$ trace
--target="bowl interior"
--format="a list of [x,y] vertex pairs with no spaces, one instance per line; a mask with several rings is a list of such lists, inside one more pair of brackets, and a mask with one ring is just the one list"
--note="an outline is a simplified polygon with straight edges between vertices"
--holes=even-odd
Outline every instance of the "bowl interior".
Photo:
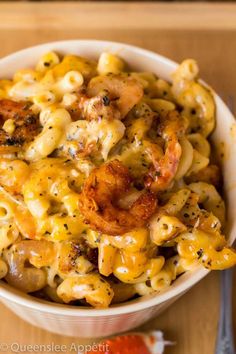
[[[106,51],[117,54],[125,60],[134,70],[145,71],[149,71],[166,80],[171,81],[171,73],[175,70],[177,63],[154,53],[132,46],[120,43],[90,40],[73,40],[45,44],[23,50],[0,60],[0,78],[12,77],[15,71],[24,67],[33,67],[36,63],[41,55],[48,51],[53,50],[61,54],[76,54],[97,59],[100,53]],[[100,310],[62,305],[47,302],[22,293],[1,281],[0,296],[29,307],[37,309],[47,312],[65,314],[73,316],[90,316],[111,315],[132,312],[156,305],[168,300],[184,292],[205,276],[209,271],[199,266],[200,267],[186,273],[177,279],[170,288],[159,294],[139,298],[120,305],[115,305],[108,309]],[[227,235],[229,244],[232,244],[236,237],[236,221],[233,216],[236,215],[236,172],[234,168],[236,165],[236,124],[233,116],[220,98],[214,93],[217,107],[217,123],[215,131],[212,136],[213,148],[218,154],[224,154],[222,161],[222,166],[224,178],[224,188],[227,205]]]

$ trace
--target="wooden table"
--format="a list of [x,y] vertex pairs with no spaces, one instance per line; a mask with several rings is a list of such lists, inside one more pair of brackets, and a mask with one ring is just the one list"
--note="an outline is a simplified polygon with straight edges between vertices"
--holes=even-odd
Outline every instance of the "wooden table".
[[[91,38],[112,40],[130,43],[152,50],[178,61],[188,57],[196,58],[200,65],[202,77],[214,87],[226,100],[230,96],[236,98],[236,4],[204,4],[122,3],[56,3],[14,3],[0,3],[0,57],[28,46],[49,41],[68,39]],[[219,311],[219,274],[216,272],[211,274],[175,303],[158,318],[144,325],[141,329],[160,329],[164,330],[166,338],[177,342],[175,347],[167,349],[166,354],[213,354]],[[54,335],[36,328],[22,321],[2,305],[0,305],[1,316],[0,333],[0,342],[10,343],[15,342],[22,344],[48,344],[52,343],[69,345],[73,342],[84,344],[90,341]],[[234,324],[236,329],[236,301],[234,315]]]

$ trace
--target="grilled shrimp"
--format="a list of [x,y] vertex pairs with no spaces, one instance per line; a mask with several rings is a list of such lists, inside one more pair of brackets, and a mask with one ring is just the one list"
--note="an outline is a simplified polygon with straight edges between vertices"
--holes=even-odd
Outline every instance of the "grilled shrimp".
[[82,115],[88,120],[92,120],[102,118],[109,120],[116,119],[121,119],[121,114],[115,102],[111,100],[111,99],[107,93],[103,95],[99,96],[95,96],[91,98],[85,97],[81,97],[79,105],[81,108]]
[[74,95],[75,99],[71,104],[66,104],[66,108],[70,114],[72,121],[76,121],[81,119],[85,119],[89,121],[93,120],[97,120],[100,118],[104,118],[108,120],[118,119],[122,118],[120,112],[116,104],[115,100],[112,101],[108,92],[103,92],[100,94],[93,97],[89,97],[86,93],[86,90],[83,88]]
[[110,235],[118,235],[127,232],[136,227],[143,226],[154,212],[157,204],[157,200],[152,192],[146,192],[141,194],[136,201],[132,203],[129,209],[122,209],[117,204],[119,198],[130,189],[131,179],[128,169],[118,160],[114,160],[93,170],[84,185],[80,198],[80,210],[84,217],[86,222],[89,223],[91,228]]
[[184,120],[182,119],[177,111],[171,111],[166,114],[168,115],[160,117],[161,121],[157,129],[158,134],[164,139],[166,146],[165,152],[163,156],[159,160],[155,159],[152,160],[153,164],[145,178],[145,183],[146,187],[151,189],[154,192],[158,192],[167,189],[170,185],[177,171],[182,151],[181,146],[179,142],[179,138],[183,135],[185,128]]
[[117,107],[120,114],[120,118],[123,119],[134,106],[139,102],[143,95],[143,90],[141,84],[135,79],[124,75],[118,74],[109,74],[95,77],[89,82],[88,86],[87,93],[89,97],[93,97],[103,95],[103,104],[105,101],[105,104]]
[[[0,130],[0,151],[15,151],[18,147],[23,145],[23,144],[33,140],[34,136],[39,133],[39,120],[37,116],[33,113],[29,107],[29,102],[17,102],[7,99],[2,99],[0,102],[0,123],[1,127]],[[8,120],[12,120],[12,131],[7,129],[3,129],[3,124]]]
[[[42,269],[39,268],[43,267],[48,266],[52,264],[55,256],[54,244],[45,240],[35,241],[37,240],[29,240],[25,241],[22,241],[13,245],[10,249],[6,251],[5,257],[7,261],[9,269],[8,273],[5,278],[8,283],[13,286],[27,293],[36,291],[42,289],[47,284],[46,277],[46,272]],[[27,267],[27,261],[29,264]]]

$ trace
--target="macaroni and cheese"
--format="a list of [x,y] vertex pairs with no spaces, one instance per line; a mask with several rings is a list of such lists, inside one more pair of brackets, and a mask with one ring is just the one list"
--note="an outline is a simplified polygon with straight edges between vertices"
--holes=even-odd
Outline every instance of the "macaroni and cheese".
[[35,68],[18,70],[11,79],[0,79],[0,277],[9,284],[23,291],[55,302],[104,307],[129,300],[138,295],[142,296],[162,291],[171,285],[176,278],[200,265],[210,269],[224,269],[236,265],[236,252],[228,246],[223,234],[225,219],[225,205],[220,193],[221,177],[219,168],[212,156],[208,138],[215,126],[215,102],[210,90],[198,81],[198,67],[196,61],[189,59],[184,61],[173,74],[173,83],[168,82],[149,72],[133,72],[122,59],[112,53],[102,53],[98,62],[74,55],[61,56],[51,51],[40,58]]

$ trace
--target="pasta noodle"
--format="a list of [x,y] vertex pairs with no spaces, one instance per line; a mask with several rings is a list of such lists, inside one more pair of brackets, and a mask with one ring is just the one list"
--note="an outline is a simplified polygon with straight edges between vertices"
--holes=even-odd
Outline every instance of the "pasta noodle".
[[65,279],[59,286],[57,290],[57,295],[61,298],[67,303],[73,300],[85,298],[87,302],[96,307],[107,307],[111,301],[113,295],[113,291],[110,285],[97,274],[90,274],[92,275],[80,276]]

